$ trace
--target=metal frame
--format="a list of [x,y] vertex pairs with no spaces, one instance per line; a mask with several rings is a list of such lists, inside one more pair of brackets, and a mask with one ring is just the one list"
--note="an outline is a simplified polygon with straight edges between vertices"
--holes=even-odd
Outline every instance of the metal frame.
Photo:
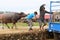
[[[50,1],[50,14],[52,12],[52,7],[60,6],[60,4],[58,5],[52,6],[53,3],[60,3],[60,1]],[[50,22],[52,22],[52,16],[50,15]]]
[[[50,14],[52,11],[52,7],[60,6],[60,4],[58,5],[56,5],[52,6],[53,3],[60,3],[60,1],[50,1]],[[49,28],[47,29],[50,31],[52,31],[51,26],[52,26],[51,23],[55,24],[57,23],[52,22],[52,13],[50,16]],[[58,24],[60,24],[59,22]]]

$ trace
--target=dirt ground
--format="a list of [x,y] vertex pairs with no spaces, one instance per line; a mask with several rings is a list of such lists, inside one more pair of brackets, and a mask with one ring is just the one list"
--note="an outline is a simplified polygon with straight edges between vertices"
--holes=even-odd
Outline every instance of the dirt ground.
[[[33,30],[34,31],[29,31],[29,27],[17,27],[17,29],[13,28],[15,29],[10,29],[6,28],[4,29],[0,29],[0,40],[48,40],[40,37],[42,36],[40,35],[44,35],[40,32],[39,27],[35,27],[34,25]],[[44,28],[49,28],[45,26]],[[48,39],[51,40],[53,39]]]
[[[29,28],[27,27],[17,27],[17,29],[13,28],[14,29],[3,28],[5,29],[0,29],[0,34],[6,34],[13,33],[17,33],[28,32],[29,30]],[[38,29],[38,26],[37,28],[35,27],[32,29],[36,30],[34,29]]]
[[[13,28],[14,29],[3,28],[5,29],[0,29],[0,34],[5,34],[14,33],[18,33],[29,32],[29,27],[17,27],[17,29]],[[37,27],[36,26],[32,27],[33,29],[33,31],[35,31],[39,30],[40,32],[38,25]],[[47,29],[49,27],[46,26],[43,28]]]

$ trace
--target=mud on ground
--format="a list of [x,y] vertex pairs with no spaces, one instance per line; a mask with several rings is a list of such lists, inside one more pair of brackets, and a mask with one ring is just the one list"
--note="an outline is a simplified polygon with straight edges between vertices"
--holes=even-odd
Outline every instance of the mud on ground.
[[[38,28],[33,28],[33,31],[29,31],[27,28],[20,28],[20,29],[4,29],[4,30],[2,29],[0,30],[0,40],[48,40],[48,39],[46,39],[46,35],[45,35],[46,34],[45,31],[40,31]],[[23,30],[24,29],[24,30]],[[50,39],[49,39],[50,40]],[[52,40],[52,39],[51,39]]]

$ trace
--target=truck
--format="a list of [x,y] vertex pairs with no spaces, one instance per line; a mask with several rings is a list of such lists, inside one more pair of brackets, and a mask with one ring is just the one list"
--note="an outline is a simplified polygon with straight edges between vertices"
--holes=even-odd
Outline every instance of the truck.
[[[55,39],[53,40],[60,40],[60,22],[52,22],[52,15],[50,15],[50,20],[48,28],[46,30],[48,31],[46,31],[48,35],[48,37],[50,37],[51,39],[51,37]],[[57,11],[60,7],[60,1],[50,1],[50,11],[51,13],[54,9],[55,11],[55,8],[52,7],[56,7],[56,8]],[[59,8],[58,9],[58,7],[59,7]],[[52,11],[52,9],[53,9],[53,10]]]

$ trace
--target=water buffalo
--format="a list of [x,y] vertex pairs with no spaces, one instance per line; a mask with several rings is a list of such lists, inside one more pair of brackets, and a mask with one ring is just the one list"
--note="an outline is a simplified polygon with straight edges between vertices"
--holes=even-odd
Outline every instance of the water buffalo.
[[[9,29],[10,27],[6,24],[8,23],[13,23],[13,26],[10,28],[13,28],[15,26],[16,29],[16,22],[23,17],[27,16],[26,15],[26,14],[22,12],[20,13],[6,13],[0,14],[0,22],[4,25],[5,23]],[[1,27],[4,28],[4,27],[5,26]]]

